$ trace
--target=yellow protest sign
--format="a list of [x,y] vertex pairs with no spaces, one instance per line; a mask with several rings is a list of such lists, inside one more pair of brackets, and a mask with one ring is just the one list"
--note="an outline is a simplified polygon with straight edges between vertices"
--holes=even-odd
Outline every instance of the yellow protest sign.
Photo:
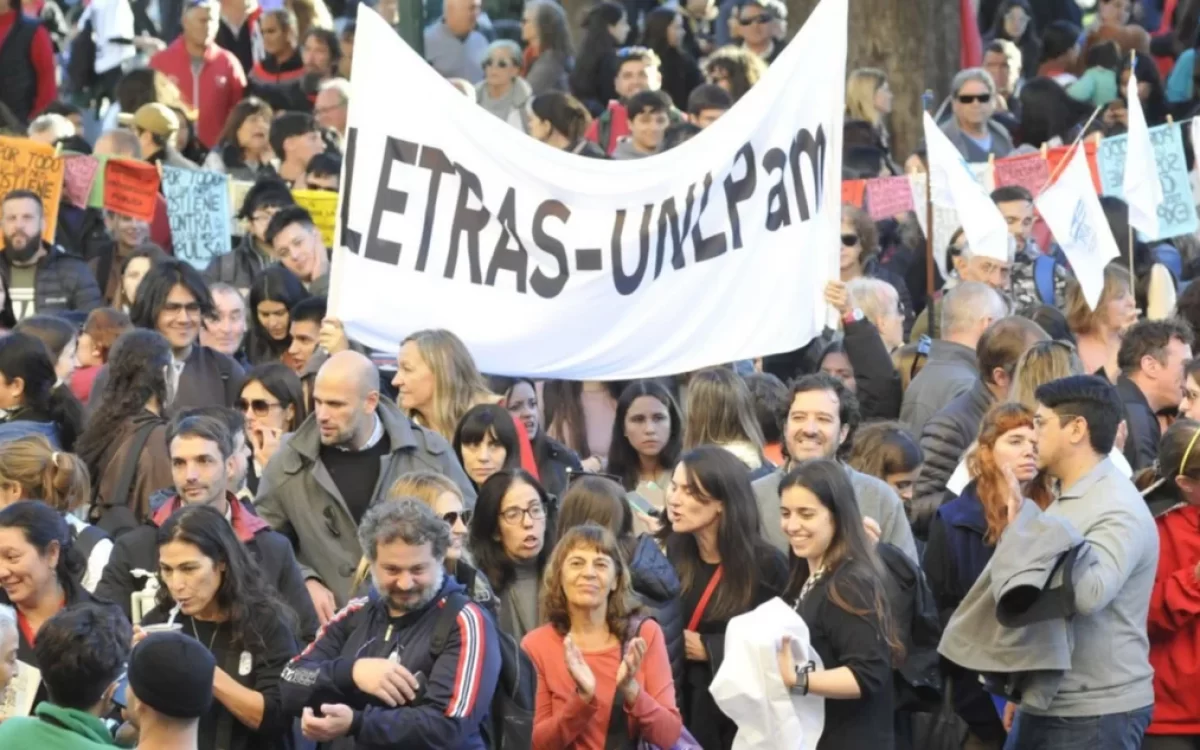
[[28,190],[40,196],[43,206],[45,223],[43,237],[47,242],[53,242],[63,185],[65,165],[63,158],[57,156],[54,147],[27,139],[0,136],[0,197],[14,190]]
[[311,215],[315,225],[320,233],[327,248],[334,248],[334,240],[338,194],[332,191],[310,190],[293,190],[292,195],[298,205],[306,209]]

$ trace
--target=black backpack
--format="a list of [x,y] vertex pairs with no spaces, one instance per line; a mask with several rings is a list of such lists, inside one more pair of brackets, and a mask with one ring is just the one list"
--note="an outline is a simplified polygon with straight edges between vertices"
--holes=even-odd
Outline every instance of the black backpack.
[[[532,745],[533,722],[537,688],[536,673],[531,662],[514,638],[496,627],[497,641],[501,650],[501,670],[487,720],[481,725],[485,744],[492,750],[528,750]],[[434,628],[431,644],[431,653],[435,659],[443,652],[459,612],[473,600],[461,593],[454,593],[447,596]],[[485,617],[491,616],[481,607]]]

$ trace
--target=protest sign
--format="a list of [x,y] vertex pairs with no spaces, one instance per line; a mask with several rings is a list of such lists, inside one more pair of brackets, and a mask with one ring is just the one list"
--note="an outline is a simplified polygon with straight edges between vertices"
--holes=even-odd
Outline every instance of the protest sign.
[[868,181],[866,195],[867,208],[872,219],[879,221],[914,209],[914,204],[910,181],[906,176],[895,176]]
[[246,196],[255,183],[250,181],[240,180],[230,178],[229,183],[230,214],[234,219],[234,229],[233,234],[239,236],[246,234],[249,230],[249,222],[247,218],[240,215]]
[[70,155],[64,159],[64,181],[63,194],[67,201],[80,208],[87,208],[89,198],[100,164],[92,155]]
[[201,270],[205,269],[214,257],[231,251],[228,175],[213,171],[178,168],[164,165],[162,169],[162,187],[167,206],[167,216],[170,225],[174,255]]
[[[360,5],[355,52],[373,63],[354,72],[329,313],[343,322],[350,337],[372,348],[392,351],[407,334],[426,328],[448,328],[464,341],[481,370],[495,374],[576,379],[626,379],[657,376],[798,349],[823,329],[827,312],[822,288],[837,272],[841,211],[835,196],[840,186],[848,0],[823,0],[757,85],[716,122],[676,149],[635,161],[592,160],[530,139],[466,99],[412,51],[372,9]],[[405,80],[413,100],[424,102],[421,118],[392,115],[396,80]]]
[[864,203],[864,195],[867,184],[867,180],[844,180],[842,183],[842,205],[846,204],[861,208]]
[[106,163],[103,190],[103,208],[148,222],[152,221],[154,215],[160,179],[158,171],[153,164],[131,160],[113,158]]
[[54,147],[27,139],[0,136],[0,197],[14,190],[28,190],[38,195],[42,202],[44,222],[43,239],[47,242],[54,242],[59,206],[63,188],[64,160],[55,155]]
[[111,157],[108,155],[92,155],[98,161],[98,167],[88,199],[88,207],[92,208],[101,209],[104,207],[104,178],[106,170],[106,164]]
[[0,722],[12,717],[27,716],[31,714],[38,689],[41,685],[41,673],[38,668],[26,662],[18,660],[15,665],[15,673],[6,688],[0,692]]
[[[1100,176],[1098,160],[1098,142],[1092,138],[1088,138],[1079,145],[1084,149],[1095,190],[1098,194],[1102,193],[1102,182]],[[1060,165],[1071,152],[1071,146],[1065,145],[1048,149],[1046,155],[1047,166],[1051,175],[1056,174],[1060,169]]]
[[994,173],[996,187],[1020,186],[1025,188],[1036,198],[1045,186],[1050,176],[1050,169],[1047,161],[1040,153],[1026,156],[1001,159],[994,161]]
[[[1195,232],[1198,226],[1195,204],[1184,156],[1180,125],[1176,122],[1148,129],[1153,146],[1158,176],[1162,188],[1163,200],[1157,209],[1159,229],[1156,237],[1146,237],[1150,241],[1170,238]],[[1125,134],[1102,139],[1098,149],[1098,161],[1103,194],[1124,198],[1123,187],[1127,140]]]
[[292,195],[298,205],[308,210],[327,248],[332,248],[335,243],[335,230],[338,194],[332,191],[310,190],[293,190]]

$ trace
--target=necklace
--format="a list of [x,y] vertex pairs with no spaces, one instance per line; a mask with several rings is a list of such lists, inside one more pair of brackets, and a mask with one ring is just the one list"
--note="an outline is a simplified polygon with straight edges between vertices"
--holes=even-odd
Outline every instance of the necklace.
[[[212,652],[216,637],[220,629],[221,623],[217,622],[214,627],[214,631],[210,639],[208,646],[208,651]],[[202,642],[197,631],[195,618],[191,618],[191,625],[195,639],[198,641]]]

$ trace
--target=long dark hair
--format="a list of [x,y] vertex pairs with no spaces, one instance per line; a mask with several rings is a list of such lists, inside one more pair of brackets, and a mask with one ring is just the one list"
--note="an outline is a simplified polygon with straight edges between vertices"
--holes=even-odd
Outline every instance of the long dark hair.
[[9,416],[14,420],[49,421],[56,426],[62,447],[69,451],[73,450],[84,425],[83,407],[68,389],[56,387],[58,377],[49,352],[41,339],[28,333],[14,332],[0,339],[0,372],[9,383],[18,377],[24,381],[23,404]]
[[276,302],[284,305],[289,312],[296,304],[309,296],[301,281],[288,269],[281,265],[272,265],[257,275],[250,288],[248,306],[249,329],[246,341],[246,351],[251,364],[257,364],[279,360],[287,351],[291,343],[290,331],[282,340],[274,340],[259,320],[257,307],[264,302]]
[[184,261],[173,258],[165,258],[152,266],[142,280],[137,293],[137,298],[130,309],[130,319],[136,327],[152,330],[157,330],[157,321],[171,291],[176,286],[182,286],[190,292],[199,305],[202,318],[211,318],[213,314],[213,304],[207,284],[200,272]]
[[21,530],[26,540],[44,557],[52,544],[58,543],[59,555],[55,571],[57,579],[69,603],[78,597],[82,590],[80,583],[87,566],[87,561],[79,550],[75,548],[73,531],[60,512],[40,501],[19,501],[0,510],[0,528],[13,528]]
[[645,15],[645,26],[641,43],[654,51],[663,62],[680,52],[670,44],[668,37],[668,30],[679,12],[678,8],[662,6],[655,8]]
[[626,490],[633,491],[639,482],[640,457],[625,435],[625,419],[631,405],[638,398],[646,396],[656,399],[667,409],[671,423],[669,437],[658,457],[659,466],[664,469],[671,469],[678,459],[681,449],[684,426],[677,404],[665,387],[656,381],[643,380],[633,382],[626,387],[618,400],[608,458],[608,472],[620,477]]
[[569,94],[555,91],[550,91],[535,96],[530,100],[529,107],[532,114],[550,124],[551,128],[573,143],[583,138],[592,120],[590,112],[579,100]]
[[537,567],[540,577],[551,555],[554,544],[554,525],[557,515],[554,511],[553,499],[533,476],[522,469],[507,469],[496,473],[480,486],[470,526],[467,544],[478,569],[482,570],[498,594],[503,594],[515,576],[515,565],[506,553],[500,540],[500,512],[504,497],[515,483],[523,483],[535,489],[546,511],[543,545],[537,559]]
[[155,330],[134,329],[121,335],[111,350],[108,363],[108,378],[101,392],[92,396],[99,405],[79,438],[76,451],[85,462],[92,477],[98,481],[106,467],[101,462],[102,458],[129,419],[145,411],[147,403],[153,398],[157,399],[160,408],[165,406],[167,398],[165,371],[171,360],[171,349],[165,338]]
[[[892,627],[884,583],[886,574],[863,527],[863,519],[852,486],[844,468],[836,461],[828,459],[815,459],[801,463],[782,477],[779,488],[780,498],[788,489],[801,488],[813,494],[831,514],[834,527],[833,536],[823,558],[828,597],[835,606],[860,618],[874,613],[894,655],[902,655],[903,647]],[[784,596],[787,601],[795,601],[811,574],[808,561],[795,555],[789,547],[788,553],[790,573]],[[846,596],[846,587],[853,588],[854,600],[869,602],[869,610],[854,606]]]
[[1056,137],[1067,143],[1073,139],[1075,129],[1085,121],[1091,111],[1090,105],[1073,99],[1058,82],[1048,77],[1037,77],[1027,81],[1023,86],[1019,97],[1022,108],[1019,141],[1038,148]]
[[[745,612],[753,602],[762,575],[758,561],[775,552],[763,539],[759,510],[745,464],[727,450],[714,446],[701,446],[683,455],[679,460],[684,469],[691,494],[706,503],[719,502],[723,508],[718,523],[718,549],[724,565],[721,585],[717,587],[705,613],[707,620],[723,620]],[[669,528],[669,516],[665,516],[668,526],[664,527],[666,552],[680,577],[683,598],[697,584],[702,563],[696,539],[692,533],[678,533]]]
[[[156,538],[157,548],[176,541],[192,544],[216,565],[225,565],[215,597],[221,612],[227,614],[233,631],[232,644],[233,648],[264,651],[271,623],[281,623],[287,631],[294,633],[296,628],[296,616],[291,608],[268,582],[258,564],[237,537],[230,524],[220,512],[208,506],[188,505],[174,512],[158,530]],[[168,588],[160,583],[155,605],[164,612],[175,605]]]
[[249,383],[257,382],[274,397],[279,400],[281,408],[286,412],[288,405],[293,407],[294,415],[287,427],[287,431],[295,432],[308,416],[307,404],[300,379],[290,368],[279,362],[269,362],[255,367],[246,373],[242,382],[242,391]]
[[[602,73],[605,59],[614,54],[618,46],[618,42],[609,31],[609,27],[618,24],[625,15],[625,10],[621,5],[607,0],[602,0],[590,8],[583,22],[585,33],[579,48],[575,67],[570,74],[570,86],[573,91],[585,91],[593,89],[597,82],[593,80],[596,75]],[[601,81],[600,85],[601,89],[612,86],[612,81]]]
[[495,404],[479,404],[468,410],[456,427],[452,442],[455,453],[460,463],[463,463],[462,445],[479,445],[488,435],[507,450],[503,469],[520,469],[520,444],[513,416],[505,408]]
[[231,111],[218,138],[217,148],[226,167],[237,167],[246,165],[244,150],[238,142],[237,137],[238,132],[247,119],[256,115],[264,117],[269,123],[274,115],[269,104],[260,98],[253,96],[249,96],[236,104]]

